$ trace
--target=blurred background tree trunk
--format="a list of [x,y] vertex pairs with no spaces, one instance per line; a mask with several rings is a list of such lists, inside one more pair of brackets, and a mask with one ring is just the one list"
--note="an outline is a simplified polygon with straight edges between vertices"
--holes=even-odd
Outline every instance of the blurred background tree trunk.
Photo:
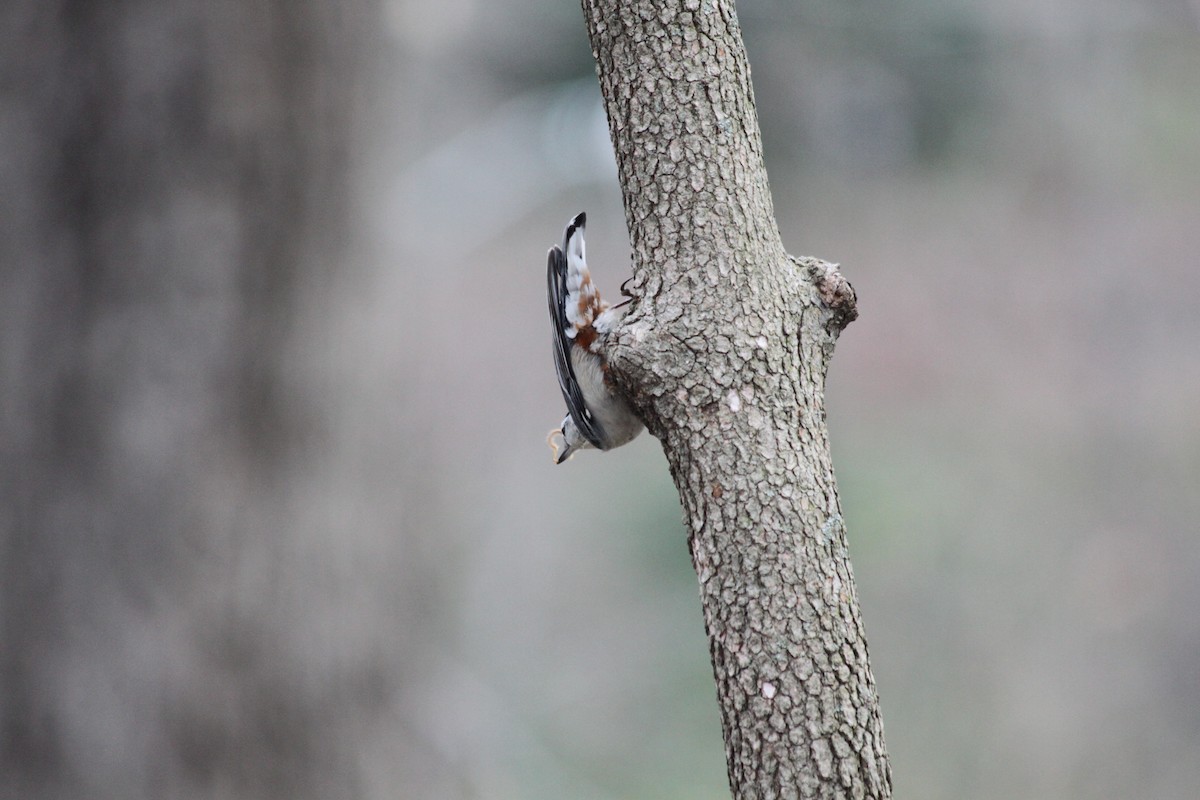
[[0,160],[3,291],[0,295],[0,433],[4,495],[0,503],[0,741],[0,795],[7,797],[328,796],[329,750],[317,746],[324,715],[295,684],[305,672],[282,648],[261,605],[286,601],[297,578],[270,565],[286,519],[280,472],[306,448],[304,411],[288,399],[280,364],[297,286],[314,268],[334,264],[345,240],[347,158],[366,3],[157,1],[104,3],[13,0],[2,11],[0,58],[4,78]]

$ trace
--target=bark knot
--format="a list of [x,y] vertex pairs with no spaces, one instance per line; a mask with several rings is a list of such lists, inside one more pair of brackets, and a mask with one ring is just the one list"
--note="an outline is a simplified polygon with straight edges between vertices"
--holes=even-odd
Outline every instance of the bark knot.
[[825,324],[826,332],[836,335],[858,317],[856,294],[851,284],[840,272],[837,264],[833,264],[816,259],[807,260],[806,266],[811,280],[829,314]]

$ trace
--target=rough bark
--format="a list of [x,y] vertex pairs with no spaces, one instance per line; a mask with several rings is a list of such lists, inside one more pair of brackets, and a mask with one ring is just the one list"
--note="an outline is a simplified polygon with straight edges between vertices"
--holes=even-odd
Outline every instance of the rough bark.
[[631,291],[637,301],[607,355],[614,374],[663,446],[686,513],[691,551],[700,586],[723,725],[730,782],[735,798],[890,797],[891,780],[874,680],[871,672],[829,450],[824,407],[824,376],[839,330],[856,316],[853,291],[832,264],[785,254],[773,213],[746,57],[732,0],[582,0],[615,149],[635,262]]

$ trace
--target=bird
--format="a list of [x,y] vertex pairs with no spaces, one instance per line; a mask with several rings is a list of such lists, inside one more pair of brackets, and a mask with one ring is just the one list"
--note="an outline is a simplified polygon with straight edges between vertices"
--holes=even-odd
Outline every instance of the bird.
[[[559,426],[546,437],[556,464],[561,464],[581,449],[610,450],[630,442],[645,427],[611,380],[601,348],[628,309],[628,300],[613,307],[603,300],[591,279],[585,256],[586,213],[578,213],[566,227],[562,246],[554,245],[548,252],[547,281],[548,306],[553,329],[552,344],[557,377],[568,410]],[[561,450],[556,440],[560,436],[563,443]]]

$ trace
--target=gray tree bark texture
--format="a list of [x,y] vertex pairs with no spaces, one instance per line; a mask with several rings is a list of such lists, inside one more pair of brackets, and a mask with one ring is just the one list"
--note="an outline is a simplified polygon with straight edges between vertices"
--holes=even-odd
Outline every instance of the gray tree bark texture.
[[839,332],[856,314],[854,292],[833,264],[785,253],[774,217],[747,62],[733,0],[582,0],[614,146],[634,255],[633,308],[606,354],[613,374],[663,445],[685,512],[694,567],[699,579],[723,726],[730,784],[735,798],[883,798],[891,796],[890,770],[830,456],[824,408],[825,373]]

